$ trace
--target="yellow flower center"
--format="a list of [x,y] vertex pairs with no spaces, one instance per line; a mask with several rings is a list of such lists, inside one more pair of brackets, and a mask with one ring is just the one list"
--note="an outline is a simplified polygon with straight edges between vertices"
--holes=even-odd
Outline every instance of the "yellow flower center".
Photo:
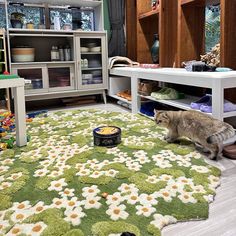
[[42,227],[41,225],[35,225],[32,229],[33,232],[41,232],[39,231],[43,228]]

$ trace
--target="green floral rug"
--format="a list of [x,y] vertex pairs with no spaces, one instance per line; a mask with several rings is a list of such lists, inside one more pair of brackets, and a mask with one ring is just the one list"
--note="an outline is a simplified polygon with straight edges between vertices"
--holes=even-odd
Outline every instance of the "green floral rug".
[[[159,127],[152,121],[139,115],[106,112],[101,110],[84,110],[80,111],[58,112],[50,114],[46,117],[37,117],[28,126],[28,131],[31,136],[31,140],[26,147],[7,150],[0,154],[0,235],[7,235],[80,236],[117,236],[124,231],[133,233],[137,236],[161,235],[161,230],[164,226],[181,221],[204,219],[208,218],[209,203],[213,201],[215,190],[219,184],[220,171],[216,168],[207,164],[191,144],[186,142],[181,145],[166,143],[162,137],[167,131]],[[93,147],[92,129],[102,125],[114,125],[122,128],[122,143],[115,148]]]

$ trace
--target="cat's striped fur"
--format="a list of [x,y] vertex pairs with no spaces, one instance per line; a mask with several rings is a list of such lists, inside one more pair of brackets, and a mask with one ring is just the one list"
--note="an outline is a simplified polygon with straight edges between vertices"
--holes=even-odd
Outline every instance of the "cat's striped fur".
[[196,111],[192,110],[186,111],[159,111],[155,110],[155,120],[158,125],[165,127],[170,131],[166,137],[167,142],[174,142],[178,138],[182,136],[188,137],[194,142],[199,144],[205,148],[205,149],[209,150],[211,154],[208,158],[215,159],[221,154],[223,141],[229,139],[235,135],[235,131],[233,127],[227,123],[221,121],[213,118],[212,116]]

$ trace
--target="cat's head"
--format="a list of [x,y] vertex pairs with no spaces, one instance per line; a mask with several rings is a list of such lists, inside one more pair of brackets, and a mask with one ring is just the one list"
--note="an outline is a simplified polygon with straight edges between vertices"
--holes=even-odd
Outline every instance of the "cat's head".
[[158,110],[154,109],[154,120],[156,123],[157,124],[160,126],[164,127],[168,127],[171,121],[167,111]]

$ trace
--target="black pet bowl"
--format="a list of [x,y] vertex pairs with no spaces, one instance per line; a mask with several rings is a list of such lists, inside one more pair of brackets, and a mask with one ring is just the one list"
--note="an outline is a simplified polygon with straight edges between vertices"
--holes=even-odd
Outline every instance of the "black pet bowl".
[[94,141],[94,145],[99,146],[109,147],[113,147],[121,143],[121,130],[119,127],[113,126],[100,126],[102,127],[98,127],[93,130]]

